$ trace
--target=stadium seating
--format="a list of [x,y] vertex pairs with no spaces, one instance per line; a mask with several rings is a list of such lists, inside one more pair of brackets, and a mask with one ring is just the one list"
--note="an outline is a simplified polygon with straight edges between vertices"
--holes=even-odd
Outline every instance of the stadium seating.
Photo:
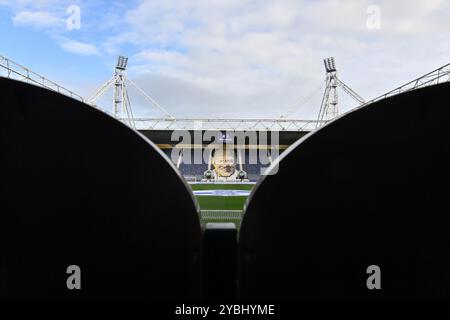
[[[200,180],[204,178],[204,173],[208,168],[208,164],[204,162],[200,164],[192,164],[181,162],[179,169],[181,173],[184,177],[196,177],[196,179]],[[261,171],[264,166],[260,163],[254,163],[250,162],[249,151],[247,150],[243,150],[244,158],[243,170],[247,172],[250,181],[257,181],[261,175]],[[166,153],[170,158],[171,150],[168,150],[167,149]],[[191,149],[191,159],[193,159],[193,152]],[[237,164],[237,168],[239,167]]]
[[198,179],[202,179],[203,177],[204,172],[208,169],[208,165],[206,164],[186,164],[182,163],[179,168],[181,173],[185,176],[194,176],[198,178]]
[[[244,159],[244,169],[247,173],[251,181],[257,181],[261,175],[261,171],[263,167],[267,167],[261,164],[259,160],[259,157],[256,156],[250,157],[248,148],[244,154],[245,154]],[[255,157],[254,159],[252,158]]]
[[98,110],[87,105],[46,89],[7,79],[0,78],[2,93],[0,97],[0,238],[0,299],[47,299],[124,298],[193,299],[201,297],[201,232],[197,206],[191,192],[167,157],[143,136]]
[[278,168],[278,174],[265,176],[256,186],[248,202],[240,233],[239,246],[239,297],[244,298],[333,299],[361,298],[366,299],[389,298],[450,298],[450,257],[447,253],[450,243],[449,195],[450,191],[450,138],[448,121],[450,114],[448,103],[450,84],[446,83],[400,94],[352,111],[303,138],[281,156],[281,160],[272,169]]
[[[179,168],[180,173],[185,177],[194,177],[198,180],[203,179],[204,173],[208,168],[208,164],[203,161],[200,163],[194,163],[194,151],[192,148],[191,150],[185,149],[184,152],[188,158],[185,163],[184,161],[181,162]],[[172,149],[165,149],[164,152],[170,159],[172,156]],[[175,161],[174,165],[177,165],[175,157]],[[191,155],[187,154],[190,150]]]

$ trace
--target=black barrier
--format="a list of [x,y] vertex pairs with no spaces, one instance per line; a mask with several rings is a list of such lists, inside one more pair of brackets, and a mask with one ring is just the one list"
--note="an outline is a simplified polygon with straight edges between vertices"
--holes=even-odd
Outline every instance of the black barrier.
[[136,298],[197,298],[201,296],[201,231],[197,208],[192,194],[169,160],[151,143],[138,133],[100,111],[67,97],[47,90],[0,77],[0,149],[0,299]]
[[225,299],[229,301],[236,298],[236,280],[237,258],[237,231],[234,223],[208,223],[204,232],[204,293],[206,298],[213,300]]
[[280,162],[271,167],[273,172],[257,184],[248,202],[240,233],[239,252],[239,296],[243,298],[288,298],[292,299],[361,298],[450,298],[450,214],[449,205],[450,183],[450,136],[449,132],[450,106],[448,100],[450,84],[446,83],[404,93],[372,104],[347,114],[300,140],[282,155]]

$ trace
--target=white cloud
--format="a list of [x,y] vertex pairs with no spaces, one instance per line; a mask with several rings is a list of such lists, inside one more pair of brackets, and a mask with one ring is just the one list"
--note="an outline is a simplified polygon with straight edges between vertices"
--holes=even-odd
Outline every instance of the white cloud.
[[[445,31],[450,29],[450,2],[442,0],[322,0],[318,1],[302,0],[167,0],[163,1],[141,0],[135,8],[106,11],[93,15],[86,0],[80,4],[86,16],[92,15],[91,20],[84,20],[95,29],[89,36],[92,44],[66,39],[57,39],[64,50],[81,55],[100,55],[99,51],[109,54],[105,59],[115,60],[117,54],[130,54],[129,74],[134,78],[165,107],[178,116],[212,116],[277,117],[292,109],[294,118],[314,118],[318,111],[322,92],[318,89],[325,78],[322,57],[335,56],[340,78],[365,98],[371,98],[448,62],[450,46]],[[375,4],[381,8],[381,30],[368,30],[367,25],[367,7]],[[29,7],[15,11],[57,13],[55,5],[44,5],[56,0],[38,0],[40,7],[36,8],[31,0],[19,0],[22,4],[29,3]],[[340,106],[345,111],[356,104],[340,93]],[[98,29],[103,34],[96,38]],[[64,8],[58,8],[59,12],[64,14]]]
[[61,48],[68,52],[84,56],[99,55],[100,55],[100,53],[96,46],[94,45],[78,41],[69,39],[63,39],[61,43]]
[[[261,1],[240,0],[232,1],[207,1],[169,0],[162,2],[145,0],[126,14],[129,27],[124,32],[108,39],[109,48],[119,52],[121,47],[132,45],[142,49],[130,59],[130,71],[136,75],[142,84],[155,85],[155,77],[160,77],[166,86],[158,85],[158,96],[162,105],[178,112],[181,117],[193,114],[238,113],[250,117],[275,117],[284,113],[302,97],[308,97],[315,91],[315,96],[297,108],[292,115],[298,117],[310,118],[317,115],[322,93],[317,91],[324,79],[322,59],[329,56],[336,57],[341,78],[366,98],[371,98],[426,72],[448,61],[446,41],[442,31],[449,27],[450,3],[440,0],[424,0],[394,1],[380,0],[346,1],[332,0],[310,1],[303,0]],[[380,5],[383,29],[376,31],[367,29],[367,8],[371,5]],[[344,111],[357,104],[342,94],[339,98]],[[178,100],[174,87],[183,93]],[[177,86],[171,87],[169,79],[173,79]],[[189,89],[197,95],[185,94]],[[211,103],[211,97],[218,99]]]
[[46,11],[21,11],[12,18],[14,25],[18,26],[22,26],[33,27],[39,29],[53,28],[55,27],[62,26],[65,22],[65,20],[54,16],[50,12]]

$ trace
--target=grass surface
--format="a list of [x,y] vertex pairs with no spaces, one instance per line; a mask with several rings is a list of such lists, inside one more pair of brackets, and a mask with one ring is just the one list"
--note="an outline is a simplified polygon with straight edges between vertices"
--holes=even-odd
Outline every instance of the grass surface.
[[199,203],[201,210],[242,210],[247,197],[245,196],[221,197],[223,196],[196,196]]
[[[246,196],[196,196],[198,202],[201,210],[243,210],[243,207],[247,198]],[[254,186],[254,184],[190,184],[191,188],[194,190],[251,190]],[[233,221],[227,220],[222,221],[218,219],[211,219],[207,220],[202,220],[202,223],[205,224],[209,222],[234,222],[238,230],[239,230],[241,222],[240,220]]]

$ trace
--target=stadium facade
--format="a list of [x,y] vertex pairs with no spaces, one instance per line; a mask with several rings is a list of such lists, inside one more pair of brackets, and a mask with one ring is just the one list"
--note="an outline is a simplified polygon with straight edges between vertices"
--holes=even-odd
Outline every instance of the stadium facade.
[[274,160],[291,145],[309,132],[307,131],[257,131],[187,130],[138,130],[145,136],[159,147],[171,160],[185,178],[189,181],[227,182],[246,181],[257,181]]

